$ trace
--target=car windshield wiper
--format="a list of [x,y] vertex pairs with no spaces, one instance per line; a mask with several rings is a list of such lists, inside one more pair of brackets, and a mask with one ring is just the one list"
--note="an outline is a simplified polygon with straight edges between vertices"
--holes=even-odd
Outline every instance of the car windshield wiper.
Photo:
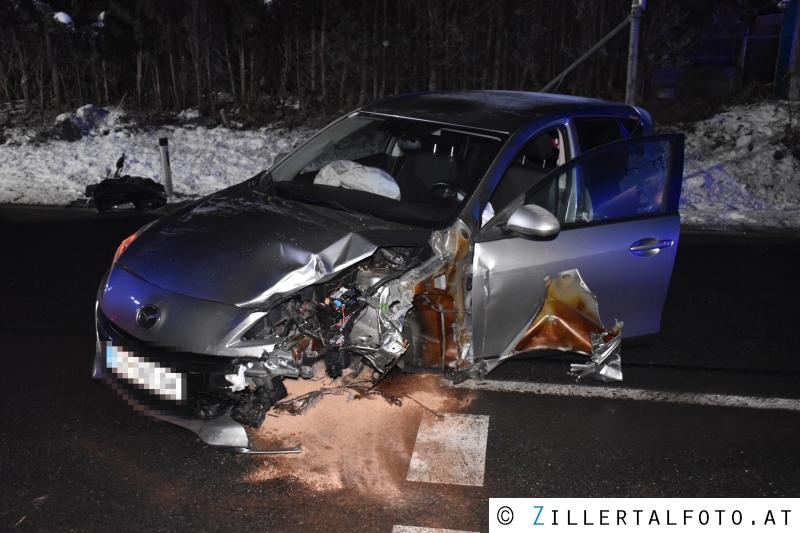
[[270,196],[278,197],[278,193],[277,188],[275,182],[272,177],[271,172],[265,170],[261,176],[260,182],[258,186],[264,192]]
[[256,191],[267,196],[277,197],[278,195],[276,186],[270,172],[266,170],[263,170],[245,182],[248,188]]

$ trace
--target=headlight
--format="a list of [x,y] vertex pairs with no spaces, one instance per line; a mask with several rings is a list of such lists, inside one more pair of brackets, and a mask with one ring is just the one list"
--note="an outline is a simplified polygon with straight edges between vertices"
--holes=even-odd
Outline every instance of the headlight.
[[116,251],[112,262],[112,266],[115,264],[121,255],[134,240],[150,226],[156,222],[154,221],[147,224],[141,228],[136,232],[122,241],[118,247]]
[[118,259],[125,250],[133,241],[139,235],[140,231],[137,232],[128,237],[119,245],[113,258],[112,265],[116,263]]

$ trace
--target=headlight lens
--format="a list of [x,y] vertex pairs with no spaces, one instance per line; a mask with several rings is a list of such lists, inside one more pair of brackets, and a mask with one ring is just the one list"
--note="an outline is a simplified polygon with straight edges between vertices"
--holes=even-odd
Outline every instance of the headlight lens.
[[134,240],[150,226],[156,222],[153,221],[140,228],[139,230],[121,242],[116,251],[112,262],[112,266],[115,264],[121,255]]
[[139,230],[137,232],[128,237],[119,245],[113,258],[112,265],[116,263],[118,259],[125,250],[135,239],[139,234]]

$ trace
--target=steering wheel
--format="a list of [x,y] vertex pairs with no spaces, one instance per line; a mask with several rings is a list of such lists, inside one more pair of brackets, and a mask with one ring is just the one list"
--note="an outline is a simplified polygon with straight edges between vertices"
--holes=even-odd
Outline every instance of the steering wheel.
[[466,192],[461,187],[451,182],[441,181],[435,183],[429,188],[429,192],[433,193],[436,191],[441,190],[441,192],[435,192],[436,195],[443,199],[449,200],[454,199],[460,202],[466,197]]

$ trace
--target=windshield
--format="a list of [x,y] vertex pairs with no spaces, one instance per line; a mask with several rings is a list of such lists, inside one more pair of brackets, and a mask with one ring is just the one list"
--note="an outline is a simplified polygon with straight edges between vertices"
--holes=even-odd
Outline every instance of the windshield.
[[272,174],[277,194],[283,198],[371,215],[385,220],[429,228],[442,227],[451,224],[462,202],[474,189],[499,150],[503,139],[496,135],[460,129],[454,126],[395,118],[382,118],[354,115],[325,130],[284,160]]

